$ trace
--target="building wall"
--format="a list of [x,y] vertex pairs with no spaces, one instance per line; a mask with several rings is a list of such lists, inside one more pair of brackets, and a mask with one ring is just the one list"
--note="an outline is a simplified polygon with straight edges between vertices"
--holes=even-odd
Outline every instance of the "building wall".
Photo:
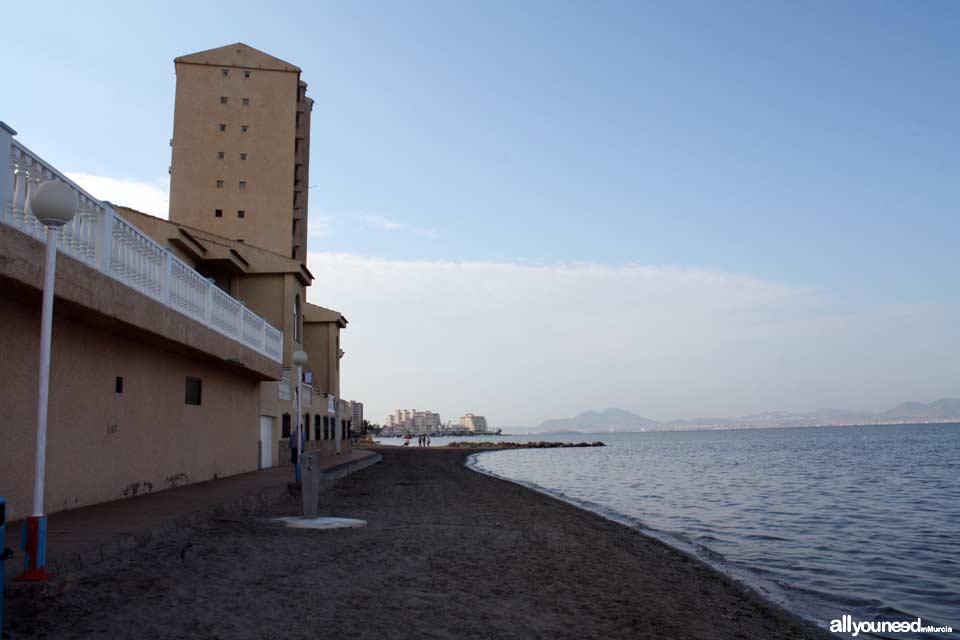
[[307,84],[300,80],[298,88],[297,119],[296,124],[294,197],[293,210],[294,220],[293,225],[293,246],[292,257],[305,262],[307,253],[308,224],[307,220],[309,192],[309,170],[311,114],[313,106],[313,99],[306,97]]
[[284,325],[284,316],[290,312],[285,309],[284,284],[284,274],[247,274],[235,277],[237,294],[236,298],[244,302],[250,310],[262,317],[274,327],[284,332],[285,337],[287,329]]
[[[177,62],[177,73],[171,172],[170,219],[179,222],[274,251],[291,257],[293,241],[293,201],[296,125],[299,72]],[[224,211],[221,219],[214,216],[216,208]],[[226,124],[226,132],[217,130],[220,123]],[[239,188],[240,180],[247,182],[244,191]],[[245,211],[243,219],[238,218],[237,210]],[[223,188],[217,188],[217,180],[224,180]],[[240,153],[247,153],[247,160],[240,160]],[[243,106],[243,98],[249,98],[249,106]],[[227,97],[227,104],[221,104],[220,97]],[[247,133],[241,133],[241,126],[248,126]],[[221,151],[225,154],[221,161],[216,154]],[[244,77],[244,71],[250,71],[250,78]]]
[[[306,288],[294,274],[283,274],[283,287],[284,303],[283,324],[279,327],[283,331],[284,341],[284,354],[283,358],[285,366],[292,366],[292,353],[298,350],[303,350],[303,315],[306,303]],[[299,318],[294,318],[295,299],[299,296],[300,306]],[[299,333],[299,340],[296,338]]]
[[[322,394],[314,393],[312,407],[302,409],[304,425],[309,425],[306,451],[321,451],[323,455],[336,455],[336,436],[333,424],[342,429],[341,455],[349,455],[352,450],[347,421],[351,422],[349,428],[355,433],[359,432],[359,426],[353,421],[349,402],[340,400],[336,401],[334,413],[329,411],[329,399]],[[275,464],[283,465],[291,464],[289,438],[280,438]],[[316,437],[316,425],[315,420],[318,415],[321,419],[320,439]],[[329,427],[325,435],[322,426],[324,417],[327,418]],[[292,417],[296,409],[289,409],[292,429],[296,424]]]
[[[258,423],[257,402],[258,381],[219,363],[165,350],[55,313],[52,347],[45,509],[49,513],[249,471],[257,468]],[[29,516],[33,486],[39,338],[39,309],[34,305],[0,296],[0,370],[10,373],[0,387],[0,406],[4,407],[0,456],[0,485],[7,500],[9,520]],[[187,375],[202,379],[202,405],[185,405],[185,383]],[[115,392],[116,376],[123,377],[123,392]]]
[[340,361],[338,347],[340,328],[335,322],[310,322],[304,325],[304,343],[303,348],[310,358],[307,369],[313,373],[314,388],[340,398],[340,377],[339,373]]

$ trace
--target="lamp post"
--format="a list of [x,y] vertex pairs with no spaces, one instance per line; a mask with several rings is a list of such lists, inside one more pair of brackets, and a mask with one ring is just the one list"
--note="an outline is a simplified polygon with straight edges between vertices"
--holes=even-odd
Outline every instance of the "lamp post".
[[59,229],[73,219],[77,209],[77,194],[69,185],[58,181],[48,181],[39,184],[30,194],[30,206],[34,215],[46,228],[46,247],[42,301],[37,416],[36,453],[32,515],[27,519],[24,539],[25,567],[22,579],[32,581],[46,580],[49,576],[45,569],[46,551],[46,519],[44,512],[45,469],[52,320],[56,266],[56,257]]
[[305,441],[303,432],[301,400],[302,384],[302,368],[309,358],[303,350],[297,350],[292,355],[292,360],[296,367],[296,405],[297,427],[296,433],[297,443],[297,454],[295,464],[296,481],[301,483],[301,467],[302,449]]

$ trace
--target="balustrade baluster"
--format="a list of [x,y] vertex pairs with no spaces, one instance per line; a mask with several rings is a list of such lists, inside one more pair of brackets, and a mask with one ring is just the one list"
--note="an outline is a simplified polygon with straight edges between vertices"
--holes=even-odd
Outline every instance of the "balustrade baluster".
[[26,165],[27,159],[23,157],[22,152],[18,149],[14,149],[15,160],[14,181],[14,193],[12,204],[10,219],[14,226],[20,226],[23,219],[25,202],[26,187],[25,183],[26,177]]

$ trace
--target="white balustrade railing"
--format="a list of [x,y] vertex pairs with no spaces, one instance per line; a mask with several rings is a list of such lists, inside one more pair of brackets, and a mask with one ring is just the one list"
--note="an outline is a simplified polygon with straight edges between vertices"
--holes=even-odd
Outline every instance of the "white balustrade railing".
[[200,321],[206,321],[206,307],[211,286],[210,282],[204,277],[171,253],[167,253],[170,261],[169,296],[171,305],[177,308],[182,312]]
[[163,282],[169,267],[166,262],[166,250],[122,217],[114,215],[112,222],[112,242],[109,265],[109,273],[130,286],[154,298],[160,298],[164,287]]
[[306,409],[312,408],[312,401],[313,389],[311,385],[305,384],[301,384],[301,408]]
[[283,333],[265,322],[264,333],[265,340],[264,347],[264,352],[268,355],[279,361],[281,360],[282,353]]
[[281,379],[278,384],[278,398],[281,400],[291,400],[291,385],[290,387],[291,372],[289,368],[284,368],[282,372]]
[[45,228],[30,211],[30,194],[42,181],[55,180],[68,184],[78,195],[78,214],[59,232],[59,250],[120,281],[132,288],[182,313],[278,362],[282,362],[282,333],[247,308],[114,211],[108,203],[99,201],[13,138],[12,131],[0,122],[0,157],[9,157],[8,170],[0,173],[0,222],[16,228],[42,242],[46,240]]
[[[3,196],[0,206],[0,220],[42,241],[46,238],[45,228],[31,212],[29,194],[39,183],[51,180],[62,181],[71,186],[78,194],[78,211],[72,221],[61,228],[59,235],[58,249],[91,266],[95,265],[98,236],[107,207],[79,187],[68,178],[7,135],[5,129],[0,129],[0,150],[9,152],[9,172],[4,172],[0,192]],[[9,145],[2,144],[9,139]]]
[[266,324],[264,319],[251,312],[244,306],[241,311],[243,340],[249,343],[255,343],[262,349],[265,338],[264,325]]
[[213,284],[211,294],[211,324],[221,332],[234,338],[241,339],[240,325],[243,306],[237,301]]

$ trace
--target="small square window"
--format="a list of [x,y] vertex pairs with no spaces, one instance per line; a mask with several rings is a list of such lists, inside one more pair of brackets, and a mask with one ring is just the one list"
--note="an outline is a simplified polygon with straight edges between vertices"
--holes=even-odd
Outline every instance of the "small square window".
[[239,189],[241,190],[245,190],[247,185],[246,181],[239,181]]
[[249,71],[244,71],[244,77],[246,78],[250,78],[251,76],[251,72]]
[[226,124],[222,123],[221,122],[218,126],[218,130],[221,132],[225,132],[226,130]]
[[222,209],[215,209],[215,217],[219,218],[222,217],[223,213]]
[[237,213],[238,218],[245,218],[245,210],[238,210]]
[[250,100],[248,97],[244,97],[242,100],[242,104],[245,106],[249,106],[250,102]]
[[245,161],[247,158],[248,153],[240,153],[240,159],[241,161]]
[[185,404],[189,405],[200,406],[202,401],[202,379],[191,377],[187,377],[185,385]]
[[224,181],[222,180],[216,180],[216,186],[218,189],[222,189],[224,185]]
[[225,96],[221,96],[220,99],[220,103],[223,104],[227,104],[228,100],[229,99]]
[[246,125],[241,125],[241,132],[243,133],[247,133],[248,129],[248,126]]
[[221,71],[222,77],[227,77],[229,76],[229,72],[226,68]]
[[123,377],[117,376],[115,379],[115,391],[118,395],[123,393]]
[[221,151],[217,153],[217,156],[220,161],[221,160],[225,159],[225,152]]

